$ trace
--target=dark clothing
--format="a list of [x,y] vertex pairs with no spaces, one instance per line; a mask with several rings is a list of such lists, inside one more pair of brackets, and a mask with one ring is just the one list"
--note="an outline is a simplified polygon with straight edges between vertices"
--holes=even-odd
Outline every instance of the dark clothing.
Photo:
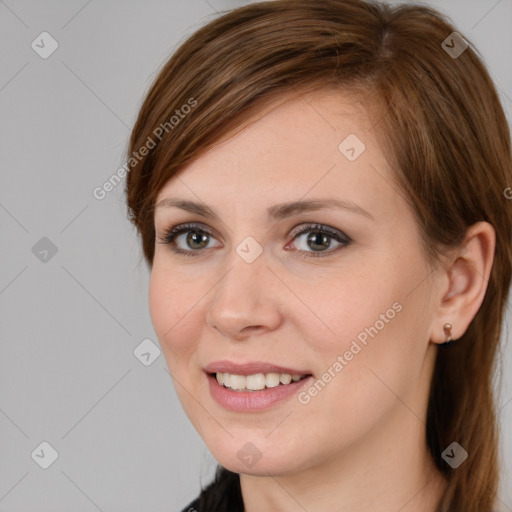
[[185,507],[181,512],[244,512],[244,508],[240,485],[239,475],[228,470],[219,465],[217,468],[214,480],[206,488],[202,489],[198,497]]

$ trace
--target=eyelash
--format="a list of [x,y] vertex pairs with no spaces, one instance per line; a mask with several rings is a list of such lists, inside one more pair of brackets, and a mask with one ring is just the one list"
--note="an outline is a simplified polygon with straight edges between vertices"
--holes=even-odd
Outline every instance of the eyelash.
[[[320,224],[308,224],[301,229],[293,233],[292,241],[305,233],[311,232],[315,232],[327,235],[342,244],[333,250],[324,251],[317,253],[306,251],[297,250],[300,256],[306,258],[318,258],[330,256],[338,250],[351,244],[352,240],[348,236],[341,232]],[[191,257],[198,257],[206,249],[194,250],[184,250],[177,247],[175,241],[176,237],[183,233],[193,231],[213,237],[214,235],[207,229],[201,227],[197,224],[181,224],[166,231],[163,238],[157,242],[162,244],[169,245],[172,251],[176,253]]]

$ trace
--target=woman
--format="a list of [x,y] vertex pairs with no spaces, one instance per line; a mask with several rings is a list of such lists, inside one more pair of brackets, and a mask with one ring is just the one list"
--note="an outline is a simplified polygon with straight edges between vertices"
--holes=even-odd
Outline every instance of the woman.
[[512,203],[506,193],[512,183],[510,132],[493,83],[476,52],[445,18],[430,8],[355,0],[277,0],[247,5],[224,14],[193,33],[163,67],[143,103],[130,140],[126,193],[129,214],[140,235],[145,259],[151,269],[149,303],[153,323],[183,409],[219,464],[215,481],[184,509],[201,511],[318,510],[357,511],[490,512],[495,507],[498,484],[498,442],[493,377],[512,267]]

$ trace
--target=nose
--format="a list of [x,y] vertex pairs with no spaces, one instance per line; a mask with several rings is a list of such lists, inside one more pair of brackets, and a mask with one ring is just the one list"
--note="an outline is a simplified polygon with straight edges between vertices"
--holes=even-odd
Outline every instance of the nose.
[[215,286],[211,301],[207,308],[206,321],[209,326],[217,330],[227,338],[235,340],[242,340],[250,336],[271,331],[279,327],[282,320],[282,311],[283,285],[268,266],[263,252],[252,264],[245,261],[235,253],[225,274]]

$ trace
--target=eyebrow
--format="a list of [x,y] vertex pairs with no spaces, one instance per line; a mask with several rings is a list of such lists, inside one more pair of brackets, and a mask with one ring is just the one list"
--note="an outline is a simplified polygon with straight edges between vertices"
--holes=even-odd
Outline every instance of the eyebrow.
[[[373,215],[355,203],[335,198],[323,198],[300,201],[296,201],[278,204],[267,208],[267,220],[274,221],[283,219],[299,213],[313,211],[337,208],[347,210],[366,217],[372,220],[376,220]],[[170,197],[161,200],[156,204],[155,209],[168,208],[174,207],[214,220],[220,220],[215,211],[206,204],[197,202]]]

